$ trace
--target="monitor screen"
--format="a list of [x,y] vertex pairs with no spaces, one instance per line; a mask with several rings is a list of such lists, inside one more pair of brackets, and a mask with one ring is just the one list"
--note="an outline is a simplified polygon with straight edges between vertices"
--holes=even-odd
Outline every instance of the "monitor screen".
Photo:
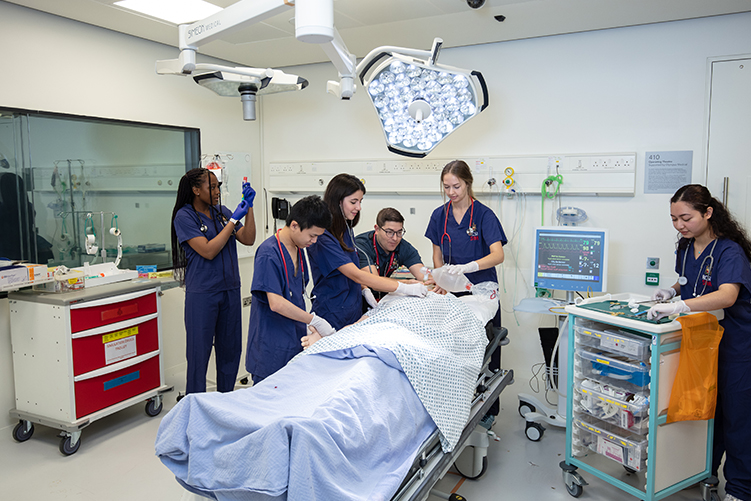
[[607,292],[607,268],[608,230],[591,228],[560,226],[558,227],[538,227],[535,231],[535,256],[533,268],[533,281],[536,288],[570,291]]

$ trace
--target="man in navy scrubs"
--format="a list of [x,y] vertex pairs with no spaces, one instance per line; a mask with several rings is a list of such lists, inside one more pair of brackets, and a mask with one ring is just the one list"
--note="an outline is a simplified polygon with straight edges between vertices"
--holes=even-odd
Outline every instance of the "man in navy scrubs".
[[314,327],[323,337],[335,332],[328,322],[314,313],[307,313],[305,309],[305,289],[309,276],[302,250],[312,245],[331,223],[332,219],[329,209],[320,197],[314,195],[303,198],[293,205],[286,220],[286,226],[264,241],[256,251],[251,291],[252,297],[246,358],[246,369],[252,376],[255,385],[281,368],[302,350],[301,338],[307,335],[306,326]]
[[[404,219],[400,212],[394,208],[384,208],[378,213],[374,230],[359,234],[356,239],[361,269],[377,274],[383,277],[390,277],[396,269],[403,265],[407,267],[415,278],[423,281],[423,271],[424,265],[418,251],[408,242],[402,238],[406,231],[404,227]],[[375,291],[363,293],[368,304],[374,308],[375,305],[370,296],[378,300],[387,293]]]

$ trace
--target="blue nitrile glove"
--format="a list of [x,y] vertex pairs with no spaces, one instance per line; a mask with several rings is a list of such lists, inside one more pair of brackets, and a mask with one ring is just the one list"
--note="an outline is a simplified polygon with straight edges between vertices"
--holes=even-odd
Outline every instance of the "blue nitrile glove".
[[250,206],[246,200],[242,200],[237,207],[232,215],[232,219],[239,220],[243,218],[248,213]]
[[250,183],[244,182],[242,186],[243,199],[248,202],[250,208],[254,207],[253,206],[253,202],[256,194],[256,191],[251,187]]

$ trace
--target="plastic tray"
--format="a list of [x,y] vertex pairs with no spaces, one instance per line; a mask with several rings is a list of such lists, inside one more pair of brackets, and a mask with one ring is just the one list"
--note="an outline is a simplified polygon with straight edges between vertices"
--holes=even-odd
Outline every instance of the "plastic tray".
[[647,338],[604,324],[592,321],[581,319],[577,319],[577,324],[575,329],[576,337],[576,342],[583,346],[587,346],[594,349],[602,349],[620,355],[624,355],[642,360],[646,360],[650,355],[651,338]]
[[581,370],[580,374],[584,377],[588,377],[600,381],[608,381],[602,379],[604,377],[612,381],[622,381],[633,385],[638,388],[644,388],[650,383],[650,367],[646,363],[635,360],[630,361],[618,359],[611,354],[602,353],[602,351],[594,352],[583,349],[577,350],[577,355],[581,363]]
[[574,446],[580,449],[584,447],[638,472],[646,471],[647,451],[648,441],[646,436],[637,434],[624,435],[622,430],[610,424],[600,421],[585,414],[576,414],[573,419],[575,427]]
[[649,406],[648,391],[633,393],[622,388],[610,385],[605,385],[590,380],[589,384],[583,381],[575,382],[574,404],[575,408],[594,417],[629,431],[640,434],[646,434],[648,430],[648,416]]

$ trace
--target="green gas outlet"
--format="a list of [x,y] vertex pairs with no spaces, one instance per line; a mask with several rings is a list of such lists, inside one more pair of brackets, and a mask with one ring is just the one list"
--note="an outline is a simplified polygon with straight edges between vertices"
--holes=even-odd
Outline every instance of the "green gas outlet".
[[646,274],[645,281],[646,285],[653,286],[658,286],[659,284],[659,273],[647,272]]

